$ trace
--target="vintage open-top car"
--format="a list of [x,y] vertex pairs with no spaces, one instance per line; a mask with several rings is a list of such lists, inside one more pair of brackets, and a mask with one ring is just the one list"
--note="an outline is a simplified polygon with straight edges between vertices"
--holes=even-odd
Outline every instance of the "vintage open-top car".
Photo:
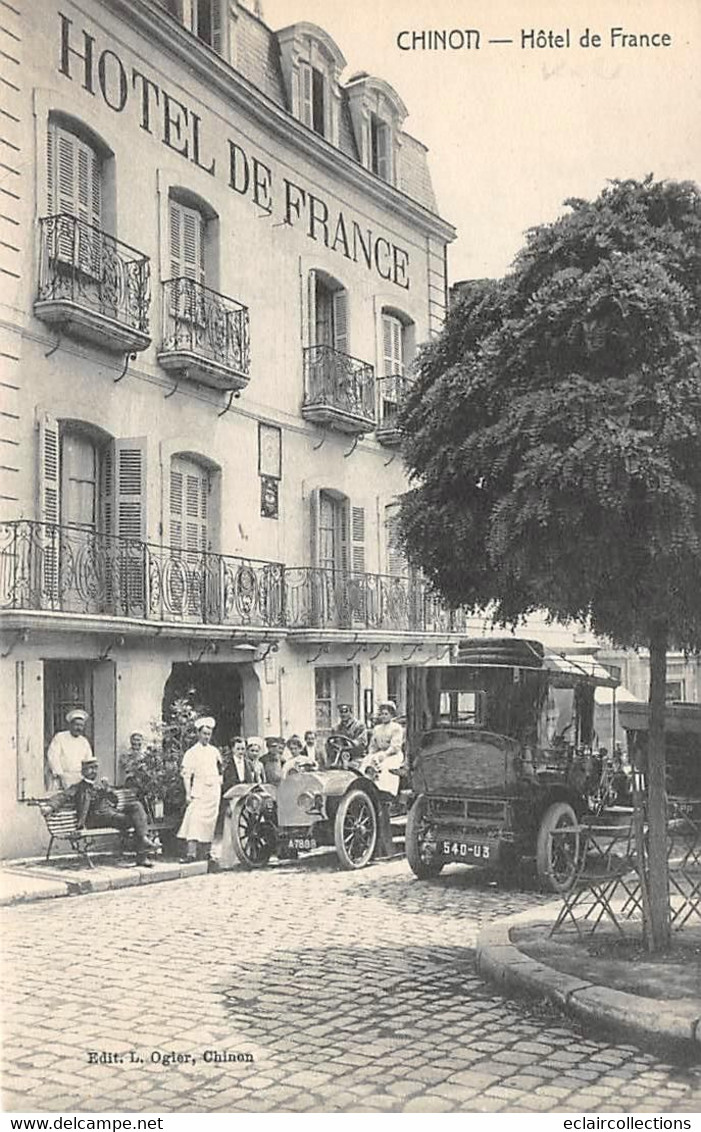
[[541,883],[552,891],[565,891],[575,875],[580,853],[580,823],[595,802],[602,769],[592,749],[595,686],[617,684],[600,665],[568,659],[547,650],[539,642],[505,638],[465,640],[458,649],[458,665],[413,671],[409,692],[411,782],[415,800],[406,823],[406,855],[411,868],[419,878],[435,877],[448,862],[515,868],[525,862],[534,865]]
[[378,851],[381,840],[381,797],[372,778],[358,770],[357,751],[352,741],[341,735],[331,735],[327,741],[327,766],[323,769],[302,766],[290,770],[278,784],[238,785],[228,790],[233,851],[239,862],[247,868],[261,868],[274,856],[288,860],[323,846],[335,846],[339,864],[346,869],[359,869],[368,864]]

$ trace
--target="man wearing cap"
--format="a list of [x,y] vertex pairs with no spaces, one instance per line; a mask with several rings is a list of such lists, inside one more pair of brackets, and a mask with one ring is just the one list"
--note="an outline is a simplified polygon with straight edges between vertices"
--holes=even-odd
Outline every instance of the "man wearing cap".
[[194,725],[198,735],[198,741],[184,753],[181,772],[185,788],[187,808],[177,836],[187,841],[187,855],[182,859],[189,862],[197,860],[198,852],[204,857],[209,856],[220,804],[222,777],[220,751],[210,743],[216,722],[213,717],[199,717]]
[[362,722],[354,717],[351,704],[341,703],[338,708],[339,714],[339,722],[333,729],[332,734],[344,736],[352,742],[354,751],[358,754],[364,754],[367,744],[367,734],[365,726]]
[[52,786],[63,791],[81,781],[81,766],[84,760],[92,759],[93,753],[89,742],[85,735],[85,728],[89,715],[83,708],[75,708],[68,711],[65,718],[69,729],[58,732],[52,739],[47,751],[47,763],[53,779]]
[[148,868],[153,867],[147,853],[158,847],[148,838],[148,821],[144,808],[139,801],[128,802],[118,810],[118,797],[104,779],[102,783],[97,782],[98,765],[97,760],[92,754],[82,761],[80,779],[48,801],[48,808],[53,811],[70,806],[75,808],[78,832],[91,827],[111,826],[125,833],[133,829],[136,837],[137,865]]

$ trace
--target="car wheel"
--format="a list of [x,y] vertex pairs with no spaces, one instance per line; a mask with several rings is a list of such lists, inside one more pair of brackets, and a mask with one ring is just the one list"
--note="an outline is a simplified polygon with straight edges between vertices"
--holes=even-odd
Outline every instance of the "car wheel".
[[426,820],[426,797],[419,794],[408,814],[405,833],[405,849],[408,862],[415,875],[420,879],[425,879],[439,875],[445,863],[439,853],[432,829]]
[[542,817],[538,831],[536,851],[536,864],[538,876],[541,882],[553,892],[564,892],[569,888],[575,877],[579,861],[580,847],[580,838],[578,822],[574,809],[569,803],[561,801],[551,804]]
[[251,869],[262,867],[267,864],[272,852],[272,832],[270,821],[260,813],[252,812],[246,808],[246,797],[237,799],[232,809],[232,846],[237,860],[245,867]]
[[367,865],[372,858],[377,843],[377,815],[372,800],[365,790],[354,788],[342,797],[336,815],[334,825],[334,837],[336,850],[341,867],[345,869],[358,869]]

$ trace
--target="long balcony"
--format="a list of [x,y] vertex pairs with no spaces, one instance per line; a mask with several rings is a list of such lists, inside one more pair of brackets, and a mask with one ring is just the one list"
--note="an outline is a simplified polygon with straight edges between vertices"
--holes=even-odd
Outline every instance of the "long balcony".
[[421,578],[308,567],[286,567],[280,564],[210,552],[178,549],[101,534],[85,529],[17,519],[0,525],[0,611],[20,628],[27,624],[24,612],[43,613],[72,628],[100,629],[109,620],[120,624],[126,632],[126,621],[163,626],[256,630],[261,637],[271,630],[285,630],[306,639],[315,639],[328,631],[386,639],[391,634],[451,638],[466,633],[467,621],[463,611],[449,611]]
[[445,608],[423,580],[402,576],[307,567],[289,568],[285,568],[286,622],[289,629],[371,631],[381,633],[436,634],[444,635],[463,631],[467,620],[463,611],[451,611]]
[[302,414],[304,418],[314,423],[352,434],[363,434],[374,430],[376,424],[373,368],[370,364],[324,345],[315,345],[304,349],[304,395]]
[[7,611],[38,611],[157,622],[230,627],[280,627],[284,621],[284,572],[281,564],[198,551],[192,552],[99,534],[89,530],[21,520],[0,525],[0,609]]
[[162,303],[163,317],[163,335],[158,357],[160,364],[177,375],[200,382],[218,390],[235,391],[246,387],[250,378],[250,329],[248,308],[234,299],[211,290],[195,280],[183,277],[168,280],[163,283]]
[[401,440],[401,435],[398,425],[399,414],[409,386],[409,379],[402,375],[397,374],[376,379],[378,407],[378,419],[375,434],[378,442],[388,447],[397,447]]
[[150,262],[146,256],[101,230],[70,214],[63,213],[40,219],[40,253],[38,290],[34,310],[37,317],[77,338],[97,343],[111,350],[128,352],[144,350],[149,344]]

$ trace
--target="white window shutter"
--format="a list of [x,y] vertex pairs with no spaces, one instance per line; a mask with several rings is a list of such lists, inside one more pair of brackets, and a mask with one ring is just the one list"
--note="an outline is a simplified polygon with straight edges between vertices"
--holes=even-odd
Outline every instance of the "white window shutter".
[[389,314],[383,314],[383,340],[384,376],[404,375],[403,343],[403,326],[399,319]]
[[211,15],[211,46],[217,53],[222,54],[223,41],[222,28],[222,4],[226,0],[212,0]]
[[365,573],[365,508],[357,506],[351,506],[351,560],[353,572]]
[[307,287],[307,333],[306,338],[308,346],[313,346],[317,344],[317,299],[316,293],[317,287],[317,274],[315,270],[311,269],[308,274]]
[[39,512],[42,523],[55,524],[60,523],[59,437],[58,420],[43,412],[39,418],[39,449],[38,454]]
[[391,181],[390,143],[391,135],[388,125],[383,122],[379,122],[377,128],[377,167],[376,172],[378,176],[386,181]]
[[197,211],[171,199],[169,203],[170,223],[170,264],[171,278],[187,278],[195,280],[199,283],[204,283],[204,222],[201,214]]
[[41,551],[38,557],[39,583],[43,597],[51,608],[58,604],[59,596],[60,517],[60,441],[58,421],[47,413],[41,413],[38,420],[38,514],[43,525],[40,529],[39,540]]
[[333,341],[334,349],[345,354],[349,354],[348,313],[348,295],[345,289],[333,292]]
[[116,517],[117,533],[123,539],[143,541],[146,539],[146,447],[147,437],[120,439],[115,442]]
[[305,124],[311,127],[313,123],[312,69],[309,63],[301,62],[299,66],[300,120]]

